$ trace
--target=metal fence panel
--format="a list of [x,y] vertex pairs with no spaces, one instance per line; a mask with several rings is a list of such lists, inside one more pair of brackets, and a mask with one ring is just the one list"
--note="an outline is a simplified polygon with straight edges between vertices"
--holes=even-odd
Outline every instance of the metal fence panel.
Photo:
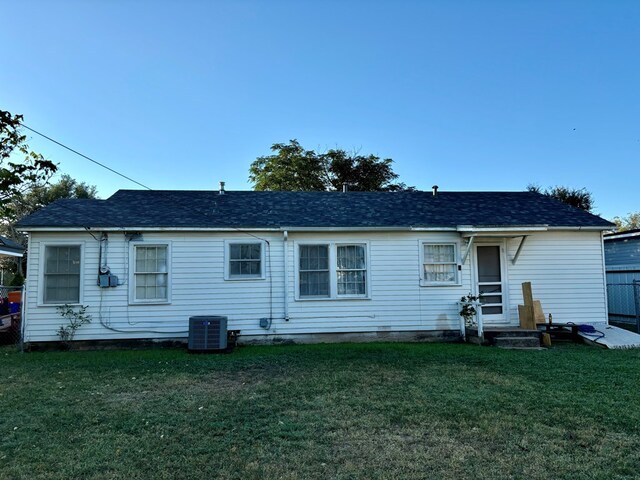
[[607,272],[607,288],[609,319],[612,322],[634,324],[636,327],[636,331],[640,331],[640,279],[635,276],[640,276],[640,272]]

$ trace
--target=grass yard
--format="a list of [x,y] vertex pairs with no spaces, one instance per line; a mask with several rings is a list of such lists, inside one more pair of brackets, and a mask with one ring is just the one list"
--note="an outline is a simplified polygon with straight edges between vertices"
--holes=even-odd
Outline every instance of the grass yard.
[[640,350],[610,351],[584,346],[560,346],[544,352],[510,351],[457,344],[379,344],[243,347],[230,355],[191,355],[182,350],[78,351],[20,354],[7,347],[0,349],[0,478],[127,478],[350,479],[363,478],[533,478],[640,478]]

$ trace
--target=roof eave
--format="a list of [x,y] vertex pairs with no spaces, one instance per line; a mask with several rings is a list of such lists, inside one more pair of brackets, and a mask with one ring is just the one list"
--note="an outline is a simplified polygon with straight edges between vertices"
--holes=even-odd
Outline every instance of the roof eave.
[[198,227],[146,226],[126,226],[122,227],[106,226],[94,226],[90,227],[76,226],[27,226],[19,227],[18,230],[24,232],[69,232],[92,231],[120,231],[124,232],[139,231],[197,231],[218,232],[261,231],[280,232],[284,231],[293,232],[331,232],[354,231],[407,231],[420,232],[453,231],[464,234],[481,233],[512,232],[541,232],[553,230],[576,231],[605,231],[611,228],[607,226],[550,226],[546,225],[488,226],[459,225],[455,226],[363,226],[356,227],[352,226],[293,226],[271,227]]

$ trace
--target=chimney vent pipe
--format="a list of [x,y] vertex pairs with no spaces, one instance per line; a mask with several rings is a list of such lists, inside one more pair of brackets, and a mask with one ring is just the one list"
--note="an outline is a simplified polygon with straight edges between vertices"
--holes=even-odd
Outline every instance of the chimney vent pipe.
[[433,184],[432,189],[433,196],[437,196],[438,192],[438,187],[439,189],[438,185],[434,185]]
[[225,193],[225,183],[224,181],[220,181],[219,184],[220,185],[219,190],[219,194],[222,195]]

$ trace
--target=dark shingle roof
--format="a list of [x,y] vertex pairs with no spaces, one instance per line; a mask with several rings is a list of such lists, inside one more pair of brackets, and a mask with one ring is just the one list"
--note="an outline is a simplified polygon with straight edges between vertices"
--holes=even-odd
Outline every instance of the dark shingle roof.
[[277,192],[230,191],[222,195],[214,191],[162,191],[120,190],[107,200],[60,200],[23,219],[18,227],[98,227],[257,228],[308,227],[452,227],[460,225],[511,227],[541,225],[564,227],[610,227],[611,223],[599,217],[566,205],[546,196],[530,192],[440,192],[434,197],[431,192]]
[[24,253],[25,249],[22,245],[13,240],[3,236],[0,236],[0,251],[16,253],[20,254]]

